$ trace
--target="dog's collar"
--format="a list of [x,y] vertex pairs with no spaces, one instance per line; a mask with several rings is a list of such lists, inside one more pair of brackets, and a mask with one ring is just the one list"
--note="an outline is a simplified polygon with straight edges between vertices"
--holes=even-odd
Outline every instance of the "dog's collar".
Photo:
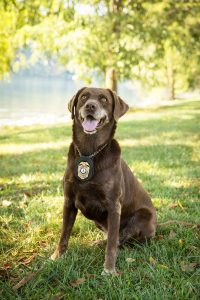
[[104,149],[108,144],[108,143],[105,144],[98,149],[93,153],[89,155],[85,156],[87,155],[82,155],[81,151],[79,149],[75,143],[74,144],[76,149],[80,157],[82,157],[82,156],[90,158],[90,159],[94,157]]
[[76,144],[74,144],[78,153],[80,157],[75,160],[75,176],[78,180],[83,181],[87,181],[91,179],[93,177],[94,173],[94,167],[93,158],[105,148],[108,144],[106,143],[98,149],[93,153],[87,156],[82,155],[79,149]]

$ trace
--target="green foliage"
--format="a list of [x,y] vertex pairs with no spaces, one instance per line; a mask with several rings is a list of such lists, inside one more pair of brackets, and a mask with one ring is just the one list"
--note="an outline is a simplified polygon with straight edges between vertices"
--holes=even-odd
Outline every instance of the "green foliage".
[[[115,70],[118,80],[129,79],[137,79],[149,86],[161,85],[168,86],[172,93],[177,89],[182,90],[192,87],[199,86],[200,78],[199,66],[200,58],[200,40],[199,36],[200,24],[200,5],[198,1],[163,1],[159,0],[153,1],[103,0],[87,1],[41,0],[16,1],[4,0],[0,6],[2,17],[0,23],[0,58],[1,62],[0,74],[6,74],[12,67],[14,71],[29,64],[33,64],[42,59],[52,59],[52,57],[65,68],[71,71],[80,78],[89,81],[95,73],[105,76],[106,72],[111,68]],[[27,59],[22,50],[27,47],[31,50],[31,57]],[[187,66],[190,61],[190,67]]]
[[[48,260],[58,240],[61,226],[63,198],[62,179],[64,173],[68,148],[71,140],[71,124],[65,125],[60,124],[52,126],[8,127],[2,127],[0,135],[0,224],[1,228],[0,237],[0,247],[1,251],[0,260],[0,299],[50,299],[57,294],[65,299],[199,299],[199,270],[200,248],[199,229],[194,226],[188,227],[181,224],[169,225],[158,228],[156,238],[148,245],[135,244],[126,246],[118,251],[117,268],[121,273],[116,277],[105,277],[100,275],[103,267],[104,253],[104,248],[91,245],[92,241],[103,238],[101,232],[89,221],[79,213],[70,240],[68,253],[62,258],[54,262]],[[174,105],[147,110],[133,111],[128,114],[126,119],[120,121],[116,135],[121,145],[123,157],[151,195],[153,202],[157,209],[158,217],[158,223],[169,220],[183,221],[195,224],[199,223],[200,217],[199,190],[199,123],[200,101],[176,101]],[[12,287],[30,272],[37,272],[33,278],[15,292]],[[86,279],[83,283],[74,287],[69,283],[80,278]]]
[[1,2],[0,7],[0,58],[0,79],[1,79],[3,75],[9,73],[11,69],[11,63],[13,62],[15,55],[15,48],[13,44],[12,45],[13,38],[15,34],[16,28],[16,15],[14,10],[5,10]]
[[[1,16],[0,25],[0,78],[12,71],[16,72],[21,68],[35,63],[41,59],[47,59],[58,53],[64,34],[66,34],[67,23],[73,15],[73,3],[67,5],[64,1],[54,0],[50,1],[46,0],[39,1],[35,0],[22,1],[18,0],[5,0],[0,3],[0,12]],[[31,51],[31,56],[27,58],[23,51],[27,48]]]

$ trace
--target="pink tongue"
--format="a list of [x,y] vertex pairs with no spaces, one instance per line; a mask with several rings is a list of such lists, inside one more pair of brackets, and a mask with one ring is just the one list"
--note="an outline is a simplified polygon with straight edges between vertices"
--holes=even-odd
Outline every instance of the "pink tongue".
[[99,121],[97,120],[95,120],[85,119],[82,124],[82,125],[84,129],[84,130],[89,131],[93,131],[95,130],[97,126]]

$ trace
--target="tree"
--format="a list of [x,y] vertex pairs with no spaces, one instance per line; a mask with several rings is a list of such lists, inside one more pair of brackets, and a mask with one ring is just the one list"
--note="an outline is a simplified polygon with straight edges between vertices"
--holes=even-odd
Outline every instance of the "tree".
[[117,91],[117,80],[132,79],[131,67],[137,65],[139,61],[143,61],[147,58],[144,58],[142,48],[146,46],[147,39],[145,35],[149,34],[143,30],[144,14],[143,1],[123,1],[119,0],[105,1],[95,1],[83,1],[84,5],[92,4],[93,10],[86,14],[81,15],[76,11],[73,30],[69,33],[63,46],[66,49],[62,53],[61,59],[71,71],[76,73],[80,77],[90,79],[94,72],[101,75],[103,74],[106,82],[106,86]]
[[10,2],[6,3],[7,2],[1,2],[0,5],[0,58],[0,78],[1,80],[1,76],[5,74],[10,72],[11,68],[12,61],[14,60],[15,54],[15,49],[12,44],[12,41],[16,31],[16,12],[13,6],[10,5]]
[[167,15],[171,14],[170,15],[170,24],[169,21],[169,16],[166,20],[166,25],[168,32],[168,37],[165,43],[165,54],[166,62],[165,66],[168,74],[167,78],[169,83],[170,97],[173,100],[176,96],[176,91],[177,89],[181,90],[186,89],[193,87],[198,84],[198,80],[200,80],[200,70],[199,66],[200,58],[200,39],[198,33],[200,29],[200,3],[192,1],[182,1],[179,3],[175,3],[170,2],[170,5],[167,10]]
[[149,78],[154,78],[153,82],[157,84],[163,85],[168,87],[170,99],[175,99],[176,95],[176,90],[185,90],[191,87],[193,88],[199,85],[200,77],[200,69],[199,65],[200,61],[200,37],[198,33],[200,29],[200,3],[197,1],[175,1],[172,0],[168,1],[155,1],[154,5],[150,4],[147,4],[149,13],[146,19],[146,24],[151,23],[150,32],[151,37],[149,42],[153,42],[156,48],[155,54],[153,61],[155,67],[148,74]]
[[[37,0],[3,0],[0,4],[0,16],[1,14],[0,23],[0,78],[14,71],[18,71],[22,67],[24,67],[31,63],[35,63],[41,58],[52,56],[57,50],[55,41],[58,34],[62,38],[65,26],[62,26],[73,12],[73,1],[69,1],[69,6],[65,0],[50,0],[52,1],[44,0],[39,1]],[[23,51],[27,48],[31,51],[31,56],[28,60]],[[56,26],[59,30],[57,35]]]
[[[94,72],[104,76],[107,87],[117,91],[117,81],[125,79],[137,79],[150,86],[160,85],[168,87],[171,99],[175,98],[176,88],[190,87],[195,74],[198,75],[199,65],[199,35],[197,34],[199,27],[199,4],[191,1],[162,1],[158,0],[150,1],[92,0],[94,1],[78,1],[86,6],[90,4],[92,8],[89,12],[82,15],[76,10],[72,24],[72,29],[66,37],[65,43],[62,45],[61,58],[62,63],[73,72],[83,79],[90,79]],[[186,64],[189,58],[188,53],[190,53],[190,60],[193,68],[188,68]],[[198,82],[193,81],[194,85]]]
[[[17,71],[22,65],[33,63],[40,59],[56,59],[58,63],[85,81],[90,81],[93,76],[97,74],[104,77],[105,85],[113,90],[117,90],[117,81],[127,79],[136,79],[149,86],[159,85],[168,87],[172,100],[175,96],[177,88],[185,88],[195,86],[199,83],[200,71],[199,65],[200,59],[199,21],[200,17],[200,5],[198,1],[185,1],[137,0],[133,1],[127,0],[84,0],[80,1],[52,0],[26,0],[4,0],[0,7],[4,19],[9,19],[1,24],[0,30],[7,34],[0,37],[0,58],[3,62],[0,68],[0,73],[7,73],[11,68]],[[28,60],[23,51],[26,47],[32,52]],[[191,68],[186,65],[189,59]]]
[[[132,79],[131,67],[137,65],[139,61],[144,61],[148,59],[143,56],[143,47],[146,47],[147,41],[144,37],[149,33],[143,30],[143,26],[145,18],[143,3],[145,1],[138,0],[134,2],[126,0],[115,0],[109,1],[103,0],[95,1],[74,1],[73,5],[63,8],[65,1],[58,1],[63,3],[62,8],[53,13],[49,13],[42,19],[39,14],[34,20],[31,14],[29,23],[18,30],[15,40],[18,48],[24,48],[27,44],[32,51],[32,55],[29,62],[35,62],[42,56],[50,57],[54,55],[61,64],[80,78],[90,81],[94,73],[105,77],[106,86],[117,91],[117,81],[129,78]],[[85,8],[90,8],[87,13],[80,13],[80,4]],[[24,61],[24,57],[21,53],[22,61]],[[20,58],[17,65],[20,66]]]

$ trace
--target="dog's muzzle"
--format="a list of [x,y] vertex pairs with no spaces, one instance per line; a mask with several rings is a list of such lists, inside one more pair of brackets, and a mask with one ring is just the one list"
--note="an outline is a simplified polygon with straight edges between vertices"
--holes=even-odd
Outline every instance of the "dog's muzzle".
[[107,118],[107,114],[104,108],[100,107],[99,103],[95,100],[88,100],[80,110],[80,116],[82,120],[82,125],[85,133],[90,134],[96,133],[97,129],[97,128],[101,127]]

